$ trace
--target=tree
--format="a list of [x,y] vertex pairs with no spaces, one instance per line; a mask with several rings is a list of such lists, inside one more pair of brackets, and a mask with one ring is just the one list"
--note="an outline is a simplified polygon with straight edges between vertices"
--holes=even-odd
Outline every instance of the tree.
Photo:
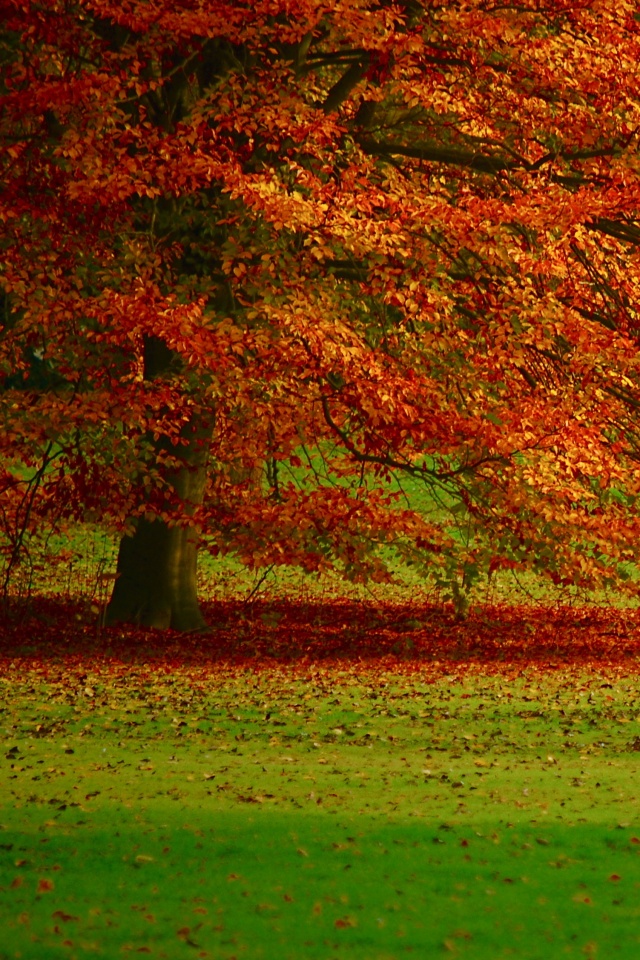
[[[3,30],[3,286],[5,301],[1,348],[5,522],[10,567],[27,529],[77,518],[106,521],[124,531],[109,617],[186,630],[202,627],[195,589],[196,548],[235,549],[248,564],[297,563],[312,571],[337,565],[350,577],[391,575],[375,547],[391,543],[401,555],[436,570],[456,598],[464,582],[500,566],[529,567],[586,586],[620,581],[638,533],[637,192],[637,71],[640,24],[633,3],[527,1],[511,8],[482,0],[464,3],[289,0],[250,3],[80,0],[64,4],[2,0]],[[402,503],[403,477],[442,497],[471,534],[462,544],[451,531],[451,518],[430,518]],[[46,367],[47,383],[32,383],[34,358]]]

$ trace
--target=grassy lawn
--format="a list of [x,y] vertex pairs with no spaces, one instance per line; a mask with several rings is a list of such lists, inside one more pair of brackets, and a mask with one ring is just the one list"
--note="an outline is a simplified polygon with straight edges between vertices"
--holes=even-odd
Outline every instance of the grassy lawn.
[[92,625],[72,625],[53,603],[27,626],[5,634],[1,644],[0,917],[2,960],[99,957],[322,958],[470,957],[475,958],[636,957],[640,956],[640,820],[638,668],[640,619],[634,614],[599,620],[592,614],[520,615],[488,611],[461,625],[435,611],[367,607],[363,604],[292,605],[221,606],[212,636],[188,639],[114,630],[95,638]]

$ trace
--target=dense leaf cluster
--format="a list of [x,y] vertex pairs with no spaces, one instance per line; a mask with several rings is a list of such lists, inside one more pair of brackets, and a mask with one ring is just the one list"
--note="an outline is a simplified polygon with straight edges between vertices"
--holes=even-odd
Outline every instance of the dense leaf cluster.
[[213,551],[235,550],[249,565],[296,564],[313,573],[335,567],[351,578],[388,579],[396,555],[433,573],[463,612],[465,591],[476,579],[505,565],[588,586],[623,582],[638,539],[638,242],[637,89],[640,29],[634,3],[448,3],[226,2],[73,0],[70,4],[1,0],[1,163],[0,484],[7,584],[31,534],[81,518],[130,533],[147,521],[187,528]]

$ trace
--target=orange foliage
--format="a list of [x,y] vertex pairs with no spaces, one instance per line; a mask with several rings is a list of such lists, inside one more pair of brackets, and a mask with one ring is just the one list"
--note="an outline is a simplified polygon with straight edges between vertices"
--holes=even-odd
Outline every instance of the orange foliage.
[[[638,541],[638,342],[640,181],[638,173],[640,22],[630,1],[469,3],[290,0],[235,2],[72,0],[68,3],[0,0],[3,39],[0,108],[2,245],[0,355],[4,528],[11,549],[24,529],[79,517],[120,527],[166,498],[165,472],[179,456],[185,423],[215,409],[208,496],[197,520],[211,549],[235,549],[252,564],[294,563],[316,571],[337,564],[349,577],[388,577],[387,560],[371,558],[371,549],[385,543],[452,576],[515,565],[588,586],[615,581]],[[451,534],[451,516],[428,518],[402,501],[396,477],[463,513],[472,536],[464,548]],[[164,341],[176,359],[171,370],[155,380],[145,376],[144,347],[151,337]]]

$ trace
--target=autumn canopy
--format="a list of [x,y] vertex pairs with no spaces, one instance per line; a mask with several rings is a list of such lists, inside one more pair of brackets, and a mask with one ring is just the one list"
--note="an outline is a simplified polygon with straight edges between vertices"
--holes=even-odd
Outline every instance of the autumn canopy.
[[[0,516],[5,575],[11,577],[28,537],[78,521],[102,524],[123,534],[109,618],[194,630],[202,624],[195,590],[196,550],[234,551],[249,565],[294,564],[315,572],[334,566],[352,579],[393,575],[393,556],[418,564],[453,586],[506,565],[589,586],[622,581],[637,551],[640,483],[639,409],[640,14],[629,0],[522,0],[518,3],[360,0],[0,0],[0,250]],[[461,517],[469,534],[463,541],[454,532]]]

